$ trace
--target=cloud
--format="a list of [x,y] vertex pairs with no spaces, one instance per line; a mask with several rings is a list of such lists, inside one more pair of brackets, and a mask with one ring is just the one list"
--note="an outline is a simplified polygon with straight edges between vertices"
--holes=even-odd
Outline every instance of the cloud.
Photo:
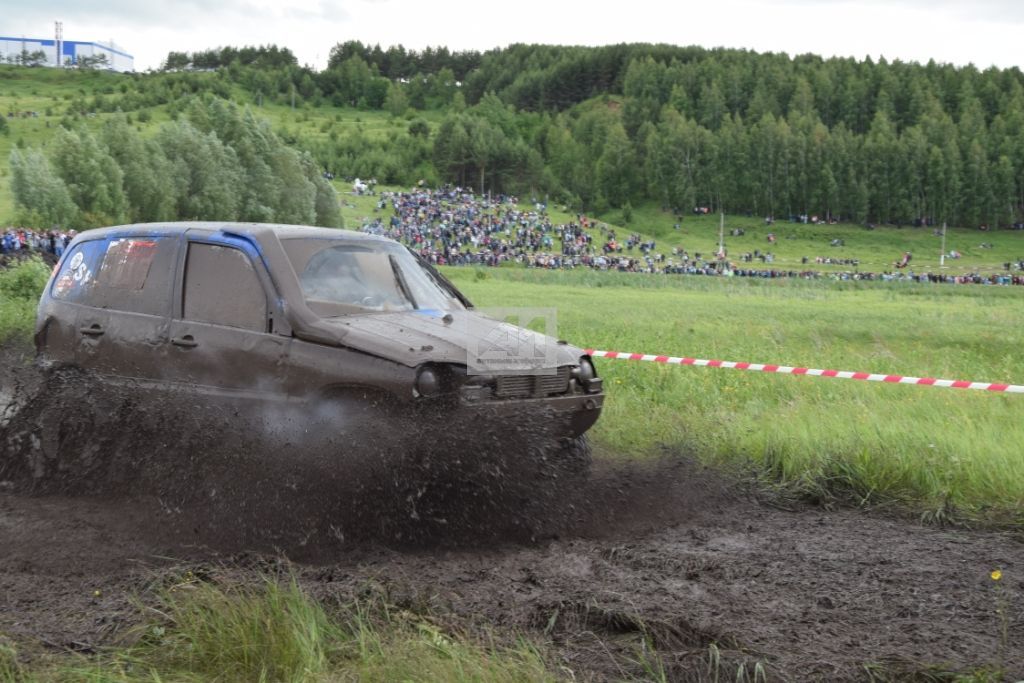
[[193,51],[221,46],[274,44],[291,49],[301,62],[322,69],[332,46],[346,38],[386,46],[400,43],[412,49],[443,45],[456,50],[486,50],[515,43],[602,45],[624,42],[641,42],[730,47],[779,52],[893,59],[1008,66],[1020,64],[1017,35],[1024,20],[1024,0],[718,0],[713,3],[618,0],[518,0],[515,9],[492,21],[492,9],[476,0],[167,0],[163,2],[129,0],[29,2],[15,0],[4,4],[2,33],[38,37],[52,36],[54,18],[63,21],[68,40],[115,40],[136,57],[136,69],[157,67],[169,51]]
[[66,32],[77,23],[92,26],[103,23],[140,28],[158,26],[164,29],[176,29],[184,33],[197,28],[197,24],[207,25],[215,21],[224,29],[229,29],[236,23],[263,22],[288,18],[307,20],[318,19],[338,20],[349,18],[343,0],[318,0],[314,2],[274,2],[255,0],[218,0],[212,3],[207,0],[174,0],[162,2],[140,2],[136,0],[106,0],[94,3],[85,3],[69,0],[60,0],[43,5],[25,2],[13,4],[4,10],[4,22],[7,28],[20,28],[19,33],[48,35],[54,20],[64,21]]
[[940,13],[959,20],[1011,23],[1024,23],[1024,4],[1018,0],[972,0],[968,2],[961,0],[754,0],[757,5],[804,5],[827,9],[833,7],[861,8],[866,11],[877,12],[881,16],[900,10],[933,14]]

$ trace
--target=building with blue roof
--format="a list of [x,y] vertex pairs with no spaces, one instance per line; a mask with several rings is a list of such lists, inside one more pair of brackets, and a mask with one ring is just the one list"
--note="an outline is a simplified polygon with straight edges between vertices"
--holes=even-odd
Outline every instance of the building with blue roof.
[[46,58],[42,65],[47,66],[77,66],[83,57],[95,58],[103,55],[107,59],[106,68],[114,71],[123,72],[134,71],[134,57],[113,43],[32,38],[4,36],[0,35],[0,61],[12,63],[23,54],[44,53]]

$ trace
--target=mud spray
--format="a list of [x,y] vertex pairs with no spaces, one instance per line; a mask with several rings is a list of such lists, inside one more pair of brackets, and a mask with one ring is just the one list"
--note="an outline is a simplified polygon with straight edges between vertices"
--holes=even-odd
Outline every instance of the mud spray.
[[[278,402],[226,403],[183,390],[154,394],[135,387],[112,387],[76,370],[39,372],[26,368],[8,375],[0,438],[0,479],[8,489],[24,493],[152,500],[154,523],[194,536],[194,542],[226,550],[238,548],[283,550],[296,559],[320,558],[352,545],[374,543],[400,548],[455,547],[534,542],[569,535],[600,535],[628,524],[666,523],[707,500],[707,490],[693,496],[694,474],[681,460],[668,458],[644,467],[600,467],[590,473],[560,459],[546,420],[454,423],[429,415],[385,415],[349,399],[291,405]],[[687,495],[676,489],[686,481]]]

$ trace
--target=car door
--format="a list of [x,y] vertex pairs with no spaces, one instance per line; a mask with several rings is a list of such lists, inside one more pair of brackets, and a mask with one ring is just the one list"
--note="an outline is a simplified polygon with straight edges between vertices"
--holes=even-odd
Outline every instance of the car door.
[[42,299],[35,337],[36,346],[41,358],[48,362],[64,365],[75,363],[80,336],[78,324],[80,313],[89,300],[94,282],[94,274],[99,268],[106,246],[106,239],[80,241],[59,262],[57,271]]
[[185,257],[178,284],[168,343],[169,369],[179,385],[204,393],[242,399],[264,399],[280,397],[289,338],[273,333],[272,287],[259,255],[251,244],[235,238],[190,236],[185,245]]
[[[103,242],[102,256],[92,268],[84,260],[72,276],[76,276],[85,268],[82,278],[85,291],[77,318],[78,341],[75,352],[76,364],[114,381],[152,383],[161,380],[179,244],[178,236],[128,235],[107,237]],[[76,259],[73,255],[68,265],[73,265]],[[59,277],[54,287],[62,285]]]

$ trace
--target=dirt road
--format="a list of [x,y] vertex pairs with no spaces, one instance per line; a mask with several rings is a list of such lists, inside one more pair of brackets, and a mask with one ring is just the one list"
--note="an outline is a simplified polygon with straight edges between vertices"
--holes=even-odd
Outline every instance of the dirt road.
[[[146,596],[154,576],[186,566],[241,580],[255,580],[283,555],[297,558],[294,570],[312,595],[349,600],[372,585],[395,604],[428,609],[455,624],[513,629],[550,642],[579,677],[600,680],[642,674],[633,660],[642,634],[651,637],[673,680],[708,678],[708,645],[721,648],[723,680],[734,678],[737,667],[761,662],[771,680],[864,680],[872,662],[876,672],[896,676],[935,667],[959,672],[1002,664],[1017,677],[1024,676],[1023,590],[1024,544],[1002,533],[936,529],[860,511],[780,510],[760,504],[685,462],[663,462],[646,468],[602,465],[576,499],[574,515],[539,533],[535,542],[505,543],[465,539],[451,547],[389,549],[378,543],[310,543],[296,537],[276,554],[266,547],[247,551],[232,539],[232,530],[165,508],[155,499],[101,500],[96,498],[0,494],[0,631],[17,639],[86,651],[113,642],[139,617],[131,596]],[[1009,638],[1001,644],[995,585],[988,573],[1002,568],[1001,588],[1009,608]]]

